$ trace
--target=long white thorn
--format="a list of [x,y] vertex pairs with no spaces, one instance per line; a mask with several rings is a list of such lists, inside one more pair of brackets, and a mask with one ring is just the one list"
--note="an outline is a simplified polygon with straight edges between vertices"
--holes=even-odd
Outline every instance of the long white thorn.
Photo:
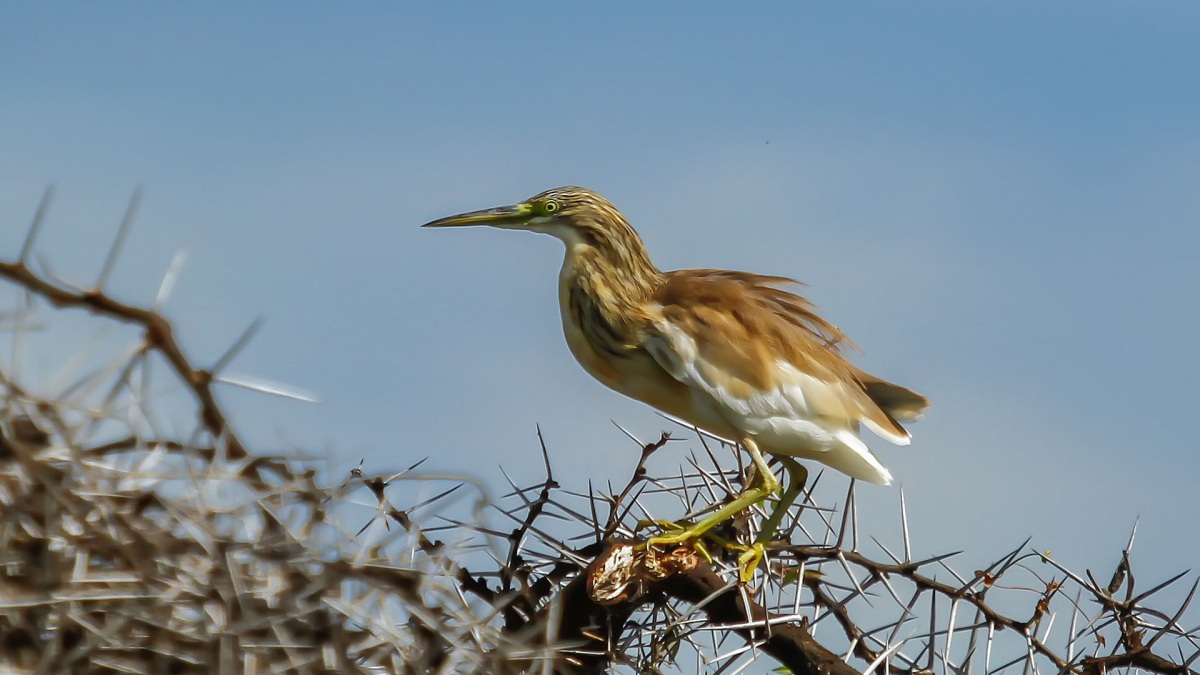
[[160,285],[153,304],[152,309],[156,311],[160,309],[168,300],[180,275],[183,266],[187,258],[187,253],[181,249],[173,257]]
[[37,237],[43,225],[50,203],[52,202],[55,190],[53,185],[48,185],[44,192],[23,244],[17,261],[22,264],[26,263],[34,245]]
[[139,185],[135,189],[127,207],[126,211],[97,281],[94,287],[96,291],[103,291],[105,286],[118,258],[138,210],[143,192],[143,188]]

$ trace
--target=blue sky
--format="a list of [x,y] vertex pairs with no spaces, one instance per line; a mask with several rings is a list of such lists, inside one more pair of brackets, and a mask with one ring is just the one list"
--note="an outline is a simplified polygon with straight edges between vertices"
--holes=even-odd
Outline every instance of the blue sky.
[[[48,3],[11,5],[0,28],[0,227],[11,258],[46,184],[59,190],[38,250],[66,277],[92,279],[134,185],[145,184],[146,198],[112,290],[130,301],[148,302],[175,250],[189,252],[188,266],[168,309],[198,362],[212,361],[258,315],[267,324],[233,369],[317,391],[324,403],[312,407],[234,391],[222,392],[242,431],[264,449],[298,447],[329,457],[338,472],[364,457],[370,470],[387,471],[430,455],[429,467],[499,480],[498,464],[526,482],[541,475],[534,425],[541,424],[564,486],[626,479],[637,454],[610,419],[648,439],[667,426],[652,412],[593,383],[570,359],[560,332],[555,285],[562,247],[550,238],[501,231],[421,231],[418,224],[442,215],[517,201],[558,184],[586,184],[611,198],[640,230],[660,267],[722,267],[793,276],[809,283],[807,294],[861,346],[863,367],[929,394],[935,405],[905,450],[872,443],[906,492],[919,552],[966,549],[981,562],[1031,536],[1073,566],[1111,567],[1136,517],[1142,518],[1138,550],[1151,577],[1191,566],[1200,553],[1194,536],[1196,448],[1200,190],[1199,6],[1191,2],[1000,3],[763,3],[748,9],[728,3],[536,3],[216,4]],[[863,489],[880,533],[894,533],[896,489]],[[688,447],[681,443],[655,460],[669,473]]]

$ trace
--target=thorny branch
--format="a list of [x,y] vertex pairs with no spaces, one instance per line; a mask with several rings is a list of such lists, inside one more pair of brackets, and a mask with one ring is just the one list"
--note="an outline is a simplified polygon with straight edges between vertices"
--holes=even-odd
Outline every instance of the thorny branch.
[[[775,542],[771,574],[760,574],[757,587],[738,588],[734,566],[721,559],[660,579],[643,579],[641,585],[609,606],[609,613],[568,603],[559,634],[588,640],[586,647],[576,651],[572,661],[588,673],[628,662],[638,669],[664,668],[684,641],[711,663],[762,650],[794,672],[837,672],[846,662],[830,660],[830,646],[855,659],[860,669],[886,661],[892,673],[924,673],[943,665],[957,671],[978,667],[987,673],[1049,666],[1060,672],[1093,673],[1119,668],[1186,675],[1200,650],[1200,634],[1179,621],[1190,606],[1196,584],[1174,613],[1162,612],[1144,603],[1183,575],[1140,594],[1128,587],[1123,600],[1114,599],[1113,592],[1065,573],[1048,555],[1022,547],[964,578],[947,566],[954,553],[921,560],[902,559],[878,560],[840,542],[856,542],[857,535],[843,530],[854,522],[846,519],[835,529],[811,502],[796,508],[798,522],[816,514],[826,527],[823,539],[835,544]],[[744,647],[715,653],[701,639],[717,630],[741,636]],[[593,561],[586,574],[624,543],[611,537],[601,550],[576,551],[577,557]],[[544,604],[561,597],[585,598],[577,576],[557,596],[544,585]],[[996,609],[995,600],[1007,605],[1025,594],[1030,597],[1027,615],[1013,616]],[[831,620],[842,634],[817,641],[811,631]],[[1123,551],[1118,575],[1124,583],[1133,584],[1129,550]],[[914,630],[920,604],[930,606],[927,631]],[[1056,641],[1050,639],[1054,622],[1069,620],[1073,627]],[[1099,608],[1089,612],[1086,603],[1069,597],[1068,590],[1091,599]],[[1176,659],[1167,650],[1148,648],[1156,643],[1176,645]],[[589,527],[586,517],[564,505],[554,503]],[[896,610],[889,619],[879,603],[890,599]],[[931,572],[949,572],[955,583],[942,582]],[[1035,569],[1047,566],[1054,575],[1047,579]],[[663,639],[677,643],[674,648],[663,648]],[[760,604],[759,599],[773,598],[771,606]],[[560,573],[560,558],[550,573]]]
[[117,259],[123,240],[132,224],[140,192],[135,193],[97,284],[90,289],[72,288],[35,274],[26,261],[45,217],[52,191],[48,190],[39,208],[23,247],[21,257],[12,262],[0,260],[0,276],[36,295],[56,307],[85,309],[104,317],[139,326],[144,330],[144,345],[137,357],[151,351],[159,353],[174,371],[179,380],[191,390],[199,404],[199,419],[212,437],[221,440],[230,460],[248,459],[245,468],[247,475],[257,479],[260,467],[275,469],[282,468],[273,462],[251,458],[216,400],[213,390],[214,372],[192,366],[175,336],[171,323],[155,309],[145,309],[116,300],[105,293],[104,285]]
[[666,445],[671,439],[669,433],[663,432],[657,441],[646,444],[642,447],[641,454],[632,476],[620,494],[611,499],[610,510],[603,532],[602,540],[612,537],[621,523],[622,517],[628,514],[628,506],[622,514],[622,505],[627,503],[628,498],[638,484],[647,479],[646,463],[652,455]]

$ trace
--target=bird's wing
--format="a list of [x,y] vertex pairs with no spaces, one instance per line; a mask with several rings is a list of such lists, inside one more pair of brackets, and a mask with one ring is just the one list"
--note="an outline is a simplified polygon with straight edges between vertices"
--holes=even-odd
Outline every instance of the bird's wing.
[[864,374],[843,358],[840,348],[849,343],[839,329],[818,316],[808,300],[776,287],[791,280],[745,273],[713,270],[685,270],[669,273],[652,300],[646,348],[666,371],[678,380],[707,393],[733,417],[782,418],[812,421],[833,429],[855,429],[861,422],[892,443],[908,444],[909,434],[871,398],[862,379]]

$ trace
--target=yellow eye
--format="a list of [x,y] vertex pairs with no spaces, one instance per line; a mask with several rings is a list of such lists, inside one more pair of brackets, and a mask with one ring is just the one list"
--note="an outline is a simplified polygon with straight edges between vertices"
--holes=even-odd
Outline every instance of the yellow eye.
[[551,200],[549,200],[543,203],[543,209],[546,214],[551,214],[556,212],[561,208],[558,202]]

